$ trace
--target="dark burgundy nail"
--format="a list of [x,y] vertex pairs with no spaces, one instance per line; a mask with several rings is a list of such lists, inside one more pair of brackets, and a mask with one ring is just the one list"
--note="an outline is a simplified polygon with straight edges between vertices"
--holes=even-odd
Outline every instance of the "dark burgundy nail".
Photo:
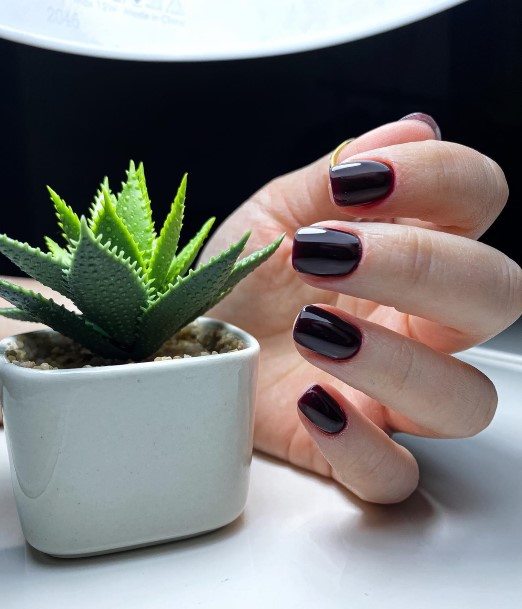
[[300,312],[294,325],[293,338],[298,344],[334,360],[343,360],[353,357],[359,350],[362,340],[361,332],[356,326],[321,308],[313,305],[307,305]]
[[339,405],[321,386],[316,384],[308,389],[298,400],[298,406],[302,413],[315,425],[322,430],[330,434],[334,434],[338,433],[344,429],[347,423],[346,415]]
[[333,229],[312,226],[299,229],[294,236],[292,256],[293,267],[299,272],[323,276],[336,276],[349,274],[356,268],[361,258],[362,252],[361,243],[358,237],[351,233]]
[[428,124],[433,131],[437,139],[441,141],[441,132],[439,127],[436,121],[430,115],[423,113],[419,112],[415,112],[409,114],[399,120],[417,120]]
[[393,187],[393,172],[386,164],[375,161],[368,161],[364,160],[338,164],[330,168],[330,180],[334,202],[340,206],[350,206],[363,205],[378,201],[388,195]]

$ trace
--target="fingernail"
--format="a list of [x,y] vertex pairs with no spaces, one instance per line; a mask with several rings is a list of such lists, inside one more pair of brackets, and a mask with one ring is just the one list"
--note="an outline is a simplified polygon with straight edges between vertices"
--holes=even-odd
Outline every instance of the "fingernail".
[[346,415],[339,405],[321,386],[316,384],[305,391],[298,401],[298,407],[303,414],[315,425],[322,430],[330,434],[334,434],[338,433],[344,429],[347,423]]
[[386,164],[375,161],[364,161],[344,162],[330,168],[330,180],[334,202],[340,206],[351,206],[364,205],[375,202],[387,196],[393,188],[393,172]]
[[307,305],[300,312],[294,325],[293,338],[298,344],[320,354],[335,360],[343,360],[353,357],[358,351],[361,345],[362,337],[360,330],[354,325],[323,309],[314,305]]
[[423,113],[419,112],[415,112],[405,116],[398,120],[417,120],[425,123],[429,125],[435,134],[436,138],[441,141],[441,131],[436,121],[430,115]]
[[339,276],[346,275],[354,271],[360,261],[362,253],[361,243],[358,237],[351,233],[333,229],[312,226],[300,228],[294,236],[292,255],[292,263],[295,270],[302,273],[307,273],[322,276]]

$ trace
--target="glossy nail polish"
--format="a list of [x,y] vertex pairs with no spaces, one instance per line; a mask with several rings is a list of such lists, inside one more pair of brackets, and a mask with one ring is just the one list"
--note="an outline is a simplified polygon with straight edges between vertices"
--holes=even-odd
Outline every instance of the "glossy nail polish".
[[330,168],[330,179],[332,192],[335,203],[340,206],[354,206],[365,205],[376,202],[390,194],[393,188],[393,173],[390,167],[383,163],[363,160],[351,162],[341,163]]
[[299,229],[294,236],[292,255],[292,265],[299,272],[322,276],[341,276],[346,275],[354,271],[360,261],[362,253],[361,243],[358,237],[351,233],[334,229],[310,226]]
[[441,141],[441,131],[438,125],[434,119],[429,115],[424,113],[418,112],[413,113],[409,114],[398,120],[417,120],[426,123],[433,131],[437,139]]
[[294,325],[293,338],[298,344],[320,354],[335,360],[342,360],[352,358],[358,351],[362,342],[362,334],[358,328],[335,315],[315,305],[307,305],[300,312]]
[[345,414],[338,404],[321,386],[316,384],[308,389],[298,400],[298,407],[303,414],[315,425],[322,430],[330,434],[337,434],[345,428],[347,423],[347,419]]

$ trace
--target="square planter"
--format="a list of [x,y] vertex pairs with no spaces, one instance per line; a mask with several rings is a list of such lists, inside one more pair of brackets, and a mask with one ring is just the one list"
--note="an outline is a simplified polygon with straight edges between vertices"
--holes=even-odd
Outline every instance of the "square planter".
[[82,556],[132,548],[186,537],[213,530],[231,522],[241,514],[246,502],[252,451],[254,406],[259,350],[259,345],[253,337],[233,326],[207,318],[200,318],[199,322],[206,325],[220,325],[242,339],[247,348],[235,352],[175,360],[102,367],[47,371],[25,368],[9,363],[4,354],[13,337],[0,341],[0,364],[1,396],[15,498],[24,534],[29,544],[41,551],[56,556]]

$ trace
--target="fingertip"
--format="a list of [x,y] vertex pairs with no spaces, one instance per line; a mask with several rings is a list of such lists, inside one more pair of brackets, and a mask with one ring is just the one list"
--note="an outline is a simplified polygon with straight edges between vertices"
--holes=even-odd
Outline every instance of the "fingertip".
[[298,402],[298,415],[306,431],[331,467],[331,477],[364,501],[380,504],[393,504],[406,500],[418,487],[419,473],[417,462],[411,453],[404,447],[397,444],[381,429],[359,412],[343,394],[329,383],[315,383],[306,387]]
[[437,123],[433,117],[425,113],[419,112],[413,112],[399,119],[399,122],[404,121],[416,121],[420,122],[429,126],[435,136],[436,140],[442,140],[441,131]]

